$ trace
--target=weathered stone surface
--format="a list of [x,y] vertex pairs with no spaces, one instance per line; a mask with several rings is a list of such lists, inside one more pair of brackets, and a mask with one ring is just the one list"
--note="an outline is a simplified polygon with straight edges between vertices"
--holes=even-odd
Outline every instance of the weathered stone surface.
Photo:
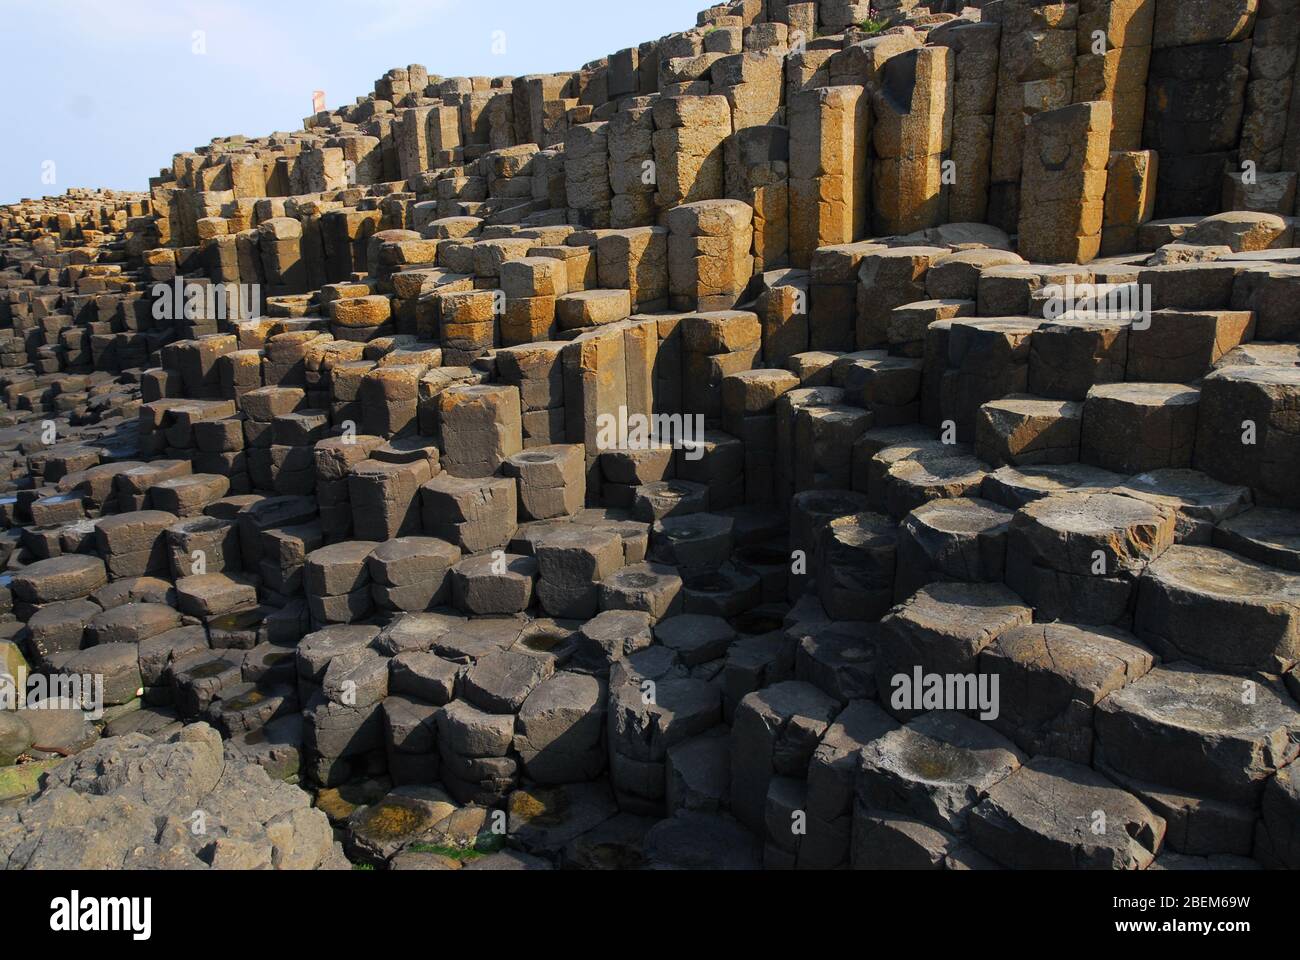
[[1172,469],[1153,471],[1136,476],[1114,488],[1117,493],[1173,509],[1177,516],[1176,541],[1180,543],[1206,545],[1210,543],[1216,526],[1250,508],[1251,496],[1248,488],[1221,483],[1196,471]]
[[1085,405],[1080,457],[1082,462],[1116,472],[1129,474],[1164,468],[1190,467],[1197,434],[1198,411],[1201,395],[1198,389],[1170,384],[1130,383],[1094,386],[1089,392]]
[[103,585],[106,581],[104,562],[96,557],[70,555],[40,561],[22,570],[13,578],[12,589],[18,598],[34,604],[42,604],[85,597]]
[[[282,133],[218,137],[169,159],[143,192],[80,190],[0,205],[0,683],[102,680],[102,704],[72,704],[53,684],[40,709],[1,710],[0,770],[0,864],[166,868],[343,865],[331,828],[360,867],[389,869],[1126,867],[1183,870],[1295,866],[1295,701],[1300,692],[1300,330],[1296,187],[1300,148],[1298,0],[734,1],[702,10],[692,28],[548,75],[442,78],[411,64]],[[149,803],[98,796],[99,786],[208,731],[228,736],[217,773],[262,768],[227,797],[164,798],[188,777],[137,780]],[[204,837],[186,832],[186,807],[221,804]],[[86,796],[39,778],[75,768]]]
[[644,846],[646,860],[651,869],[687,869],[750,870],[759,869],[762,863],[761,843],[737,821],[727,816],[686,811],[657,824],[645,835]]
[[[220,736],[204,725],[195,725],[159,745],[140,733],[107,739],[53,770],[39,793],[0,815],[0,851],[9,869],[157,869],[252,868],[298,870],[347,866],[324,814],[311,808],[308,795],[287,784],[276,784],[258,767],[224,757]],[[190,830],[188,811],[201,807],[221,828],[217,836]]]
[[463,683],[466,698],[475,705],[490,712],[508,714],[517,712],[534,689],[552,673],[554,665],[552,660],[527,653],[505,651],[485,657],[477,662],[465,673]]
[[1039,617],[1077,623],[1110,624],[1127,616],[1134,598],[1137,578],[1174,544],[1177,517],[1171,508],[1109,493],[1093,494],[1072,493],[1043,498],[1027,505],[1013,518],[1008,544],[1007,584],[1035,607]]
[[716,727],[711,731],[676,745],[668,750],[667,758],[665,802],[670,815],[682,810],[705,812],[718,812],[726,806],[729,795],[730,759],[730,739],[725,727]]
[[1297,788],[1294,767],[1286,767],[1267,783],[1262,803],[1263,815],[1256,838],[1256,858],[1268,866],[1293,868],[1300,860],[1300,852],[1296,832],[1296,814],[1300,799],[1300,792]]
[[1141,678],[1155,666],[1155,657],[1133,637],[1112,628],[1085,628],[1059,622],[1018,627],[1003,634],[981,654],[981,669],[998,678],[1000,691],[999,716],[988,722],[1032,756],[1056,756],[1087,766],[1093,763],[1094,708],[1111,693]]
[[[881,703],[897,716],[914,716],[923,709],[906,695],[916,673],[945,675],[972,673],[981,652],[1007,631],[1031,623],[1034,611],[1021,603],[1020,598],[999,584],[935,583],[921,589],[917,594],[891,612],[881,623],[885,636],[877,649],[876,676]],[[913,696],[920,697],[920,691],[912,691]]]
[[1202,381],[1203,411],[1196,429],[1194,466],[1221,481],[1247,485],[1256,491],[1261,505],[1294,507],[1300,504],[1294,485],[1284,479],[1299,449],[1293,424],[1295,399],[1300,389],[1300,368],[1231,366],[1214,371]]
[[793,681],[778,684],[748,695],[738,704],[732,731],[731,782],[731,807],[736,818],[755,831],[762,828],[768,786],[774,776],[804,776],[817,744],[838,711],[837,702],[809,684]]
[[1001,582],[1004,578],[1007,542],[1013,511],[985,499],[957,498],[932,501],[909,513],[899,526],[897,567],[894,595],[899,603],[927,584],[937,581]]
[[1254,561],[1294,573],[1300,572],[1300,516],[1294,511],[1257,507],[1228,519],[1216,526],[1212,535],[1213,545]]
[[1096,257],[1100,250],[1112,117],[1111,105],[1105,101],[1091,101],[1040,113],[1031,118],[1026,130],[1019,219],[1019,251],[1027,260],[1051,263],[1087,263]]
[[527,776],[541,783],[570,783],[594,779],[604,768],[607,761],[602,739],[605,722],[605,687],[598,678],[562,671],[544,681],[532,690],[518,712],[514,748],[519,752]]
[[1009,742],[983,724],[956,713],[938,711],[919,718],[871,742],[863,749],[857,790],[860,803],[868,808],[913,816],[949,833],[965,833],[969,812],[996,785],[1015,772],[1027,758]]
[[[1036,758],[990,790],[989,796],[971,812],[970,825],[973,846],[1008,868],[1144,869],[1151,864],[1164,836],[1166,824],[1138,801],[1086,767],[1053,758]],[[1105,816],[1105,831],[1094,830],[1098,810]]]
[[1294,575],[1208,547],[1175,546],[1147,568],[1140,582],[1134,628],[1168,659],[1188,659],[1223,669],[1285,673],[1300,660],[1300,649],[1297,644],[1300,580]]
[[965,870],[972,869],[995,869],[996,865],[973,849],[968,843],[915,819],[867,809],[858,804],[854,810],[851,858],[855,869]]
[[1139,782],[1153,783],[1234,803],[1255,804],[1269,776],[1292,761],[1300,749],[1295,734],[1300,715],[1291,699],[1265,684],[1251,682],[1248,690],[1238,677],[1211,673],[1189,665],[1175,664],[1158,668],[1099,703],[1095,717],[1098,767]]

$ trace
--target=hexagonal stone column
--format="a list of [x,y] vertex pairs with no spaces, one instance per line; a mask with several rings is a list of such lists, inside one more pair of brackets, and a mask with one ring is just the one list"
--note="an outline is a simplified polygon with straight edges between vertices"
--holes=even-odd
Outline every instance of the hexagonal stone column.
[[1099,703],[1095,716],[1097,768],[1117,776],[1246,806],[1256,805],[1266,781],[1300,754],[1300,712],[1291,700],[1265,684],[1182,664],[1160,667]]
[[1227,519],[1250,509],[1252,498],[1249,488],[1222,483],[1195,470],[1181,469],[1154,470],[1134,477],[1115,488],[1115,492],[1137,499],[1172,508],[1177,515],[1176,542],[1208,546],[1212,539],[1215,527]]
[[517,716],[514,744],[529,778],[544,784],[561,784],[587,781],[599,775],[606,765],[607,755],[602,741],[606,720],[606,689],[603,679],[562,670],[534,688],[522,705]]
[[1145,869],[1152,864],[1164,838],[1166,823],[1140,802],[1091,769],[1056,758],[1034,758],[989,791],[989,796],[970,813],[969,824],[972,843],[980,852],[1011,869]]
[[1282,571],[1209,547],[1174,546],[1146,569],[1139,584],[1135,631],[1168,660],[1189,659],[1214,668],[1243,672],[1286,673],[1300,661],[1300,575]]
[[1105,492],[1101,494],[1068,494],[1041,499],[1026,506],[1014,518],[1008,543],[1007,584],[1034,606],[1038,619],[1090,624],[1114,624],[1129,615],[1138,576],[1173,544],[1176,522],[1174,510]]
[[867,809],[915,817],[933,827],[952,834],[965,834],[970,811],[985,797],[990,789],[1018,770],[1027,758],[1008,740],[983,723],[951,711],[938,711],[926,714],[864,746],[856,794],[861,805]]
[[586,496],[586,469],[584,448],[580,445],[537,446],[515,454],[502,463],[504,474],[517,479],[521,520],[541,520],[573,515],[584,507]]
[[1262,505],[1300,508],[1300,486],[1295,483],[1296,465],[1300,460],[1300,436],[1295,427],[1295,410],[1300,400],[1300,367],[1232,366],[1213,371],[1201,384],[1202,408],[1195,443],[1195,467],[1223,481],[1251,486]]
[[912,717],[924,711],[915,698],[921,693],[915,689],[917,675],[962,675],[974,673],[980,653],[1004,632],[1031,623],[1034,612],[1002,584],[935,583],[921,589],[916,595],[890,613],[881,623],[884,632],[876,656],[877,687],[882,704],[895,716]]
[[1299,772],[1292,766],[1280,771],[1266,786],[1262,804],[1262,815],[1256,839],[1255,858],[1267,867],[1295,869],[1300,865],[1300,782]]
[[807,832],[799,848],[799,865],[815,869],[830,869],[848,863],[853,822],[854,797],[862,747],[897,728],[898,724],[874,703],[864,700],[852,702],[839,714],[823,736],[809,764],[806,791]]
[[1162,468],[1191,466],[1193,449],[1196,443],[1198,415],[1201,393],[1199,389],[1173,384],[1127,383],[1094,386],[1089,392],[1084,411],[1080,458],[1082,462],[1120,473],[1131,474]]
[[731,799],[733,815],[750,829],[762,832],[765,828],[765,811],[769,784],[775,776],[805,777],[812,756],[821,738],[839,710],[839,703],[808,683],[789,680],[750,694],[739,702],[732,727],[732,776]]
[[999,679],[1000,714],[988,723],[1030,754],[1054,756],[1090,766],[1093,755],[1093,719],[1095,706],[1108,695],[1147,674],[1157,662],[1155,656],[1124,631],[1102,627],[1082,627],[1060,623],[1026,625],[1006,632],[981,654],[980,669]]
[[611,780],[621,808],[632,813],[653,814],[662,811],[665,797],[667,752],[671,747],[715,727],[721,721],[721,698],[719,689],[703,681],[659,670],[650,677],[638,662],[641,654],[627,668],[611,676],[607,737],[610,753]]
[[1025,396],[1015,396],[985,403],[980,409],[976,427],[976,452],[980,459],[997,466],[1007,465],[1068,464],[1078,461],[1083,417],[1083,404],[1077,402],[1048,400]]
[[898,527],[898,558],[895,585],[895,600],[901,603],[925,585],[938,581],[1003,582],[1007,540],[1013,511],[987,500],[971,498],[938,499],[922,506],[907,515]]
[[1222,522],[1214,529],[1212,537],[1214,546],[1231,551],[1243,557],[1294,573],[1300,573],[1300,512],[1274,508],[1257,507]]
[[874,620],[884,615],[893,604],[897,545],[897,527],[888,517],[872,513],[860,513],[834,519],[821,528],[816,557],[816,582],[818,594],[826,613],[834,620]]

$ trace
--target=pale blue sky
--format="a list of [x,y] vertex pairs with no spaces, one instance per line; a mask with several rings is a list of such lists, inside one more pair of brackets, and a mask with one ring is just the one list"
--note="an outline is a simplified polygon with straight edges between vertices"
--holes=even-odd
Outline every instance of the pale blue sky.
[[[298,128],[311,110],[311,92],[324,89],[331,109],[373,89],[373,82],[390,68],[419,62],[442,76],[505,75],[571,70],[614,51],[691,27],[708,0],[316,0],[0,0],[6,88],[0,100],[0,203],[60,193],[72,186],[143,190],[173,154],[230,134],[259,135]],[[495,32],[504,31],[505,53],[492,52]],[[206,54],[194,53],[196,30],[204,32]],[[41,181],[52,160],[55,184]]]

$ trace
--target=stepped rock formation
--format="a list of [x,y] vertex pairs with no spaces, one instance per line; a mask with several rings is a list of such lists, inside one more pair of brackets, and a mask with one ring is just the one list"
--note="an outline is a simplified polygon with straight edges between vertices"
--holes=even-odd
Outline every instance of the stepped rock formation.
[[[310,868],[356,864],[395,869],[695,868],[1300,868],[1300,324],[1298,6],[1297,0],[900,0],[881,4],[737,0],[704,10],[695,27],[552,76],[442,78],[417,65],[390,70],[357,102],[311,116],[298,131],[224,138],[178,156],[140,193],[78,191],[0,208],[0,696],[0,861],[7,866]],[[180,829],[191,808],[208,813],[207,834]]]

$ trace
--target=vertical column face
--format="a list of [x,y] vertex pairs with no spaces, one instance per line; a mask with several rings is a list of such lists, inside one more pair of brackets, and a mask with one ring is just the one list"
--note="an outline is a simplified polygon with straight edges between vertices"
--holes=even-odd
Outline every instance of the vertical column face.
[[725,310],[735,307],[753,275],[752,238],[752,209],[742,201],[716,200],[678,206],[668,213],[668,264],[670,305],[677,310]]
[[873,231],[883,235],[912,233],[947,221],[947,188],[944,164],[952,144],[953,116],[954,55],[946,46],[922,48],[899,54],[886,61],[873,101],[873,134],[875,150],[872,204]]
[[805,43],[811,40],[816,36],[818,24],[817,4],[810,2],[802,3],[786,3],[784,21],[789,26],[792,43],[797,40]]
[[505,149],[517,145],[514,114],[514,99],[511,93],[497,90],[493,91],[486,109],[489,144],[493,150]]
[[1160,153],[1162,174],[1157,191],[1156,218],[1215,213],[1219,208],[1224,174],[1233,163],[1244,112],[1252,43],[1243,42],[1155,48],[1151,57],[1143,145]]
[[429,168],[428,123],[431,107],[420,107],[399,111],[399,120],[396,134],[398,141],[398,158],[400,173],[403,179],[411,179]]
[[466,144],[490,144],[490,139],[488,109],[494,95],[489,91],[480,91],[465,95],[460,105],[460,138]]
[[1112,104],[1112,150],[1136,151],[1141,145],[1147,81],[1157,0],[1080,0],[1074,91],[1074,102],[1104,100]]
[[763,356],[765,363],[771,368],[785,368],[792,357],[807,351],[809,342],[809,276],[807,271],[789,269],[769,272],[762,277],[762,288],[754,306],[761,324]]
[[953,222],[983,222],[987,216],[991,160],[997,93],[1001,27],[994,22],[960,24],[945,30],[936,31],[933,40],[949,47],[953,55],[952,136],[950,152],[953,174],[948,197],[949,217]]
[[814,250],[821,246],[852,242],[866,231],[868,206],[870,114],[864,88],[854,86],[816,88],[796,95],[790,103],[790,235],[791,261],[796,267],[807,268]]
[[526,142],[536,143],[540,146],[548,146],[547,104],[568,97],[572,79],[571,75],[539,75],[527,77],[527,112],[529,127]]
[[346,177],[350,185],[366,185],[383,181],[383,159],[380,140],[372,136],[357,135],[337,138],[329,143],[342,150]]
[[538,143],[533,138],[531,115],[531,77],[518,77],[511,82],[510,93],[512,105],[514,137],[517,143]]
[[785,58],[782,53],[761,52],[747,52],[725,57],[714,63],[710,71],[713,91],[726,97],[731,105],[733,127],[735,131],[780,122],[785,76],[784,68]]
[[1158,48],[1167,48],[1236,41],[1250,37],[1261,5],[1259,0],[1157,0],[1154,25],[1154,45]]
[[1154,151],[1112,151],[1108,165],[1103,226],[1102,255],[1111,255],[1136,250],[1138,228],[1153,217],[1159,165],[1158,154]]
[[654,121],[652,104],[641,99],[628,102],[608,123],[609,177],[611,192],[610,226],[617,229],[652,225],[656,218],[655,198]]
[[260,249],[264,273],[267,281],[269,295],[303,292],[306,288],[306,269],[302,259],[301,244],[303,233],[302,225],[296,220],[279,216],[266,221],[259,225]]
[[[1240,160],[1253,162],[1262,172],[1296,171],[1296,155],[1286,156],[1289,124],[1297,114],[1294,83],[1297,53],[1300,48],[1300,3],[1295,0],[1279,0],[1261,5],[1255,24],[1240,151]],[[1291,213],[1280,209],[1274,212]]]
[[1073,105],[1036,116],[1027,127],[1025,147],[1019,237],[1021,255],[1034,263],[1085,263],[1095,258],[1100,250],[1109,151],[1111,104],[1100,101]]
[[588,493],[599,494],[599,470],[597,465],[602,449],[601,424],[609,418],[618,421],[620,408],[627,407],[627,388],[625,338],[621,329],[601,329],[580,335],[563,348],[561,354],[563,382],[565,433],[567,442],[584,444],[586,454]]
[[684,96],[661,99],[653,107],[655,128],[653,139],[658,208],[663,213],[681,204],[722,198],[724,185],[723,142],[732,133],[730,105],[724,96]]
[[785,58],[785,101],[788,120],[793,99],[796,95],[819,87],[831,85],[829,64],[833,51],[818,49],[800,49],[791,51]]
[[439,396],[439,421],[442,450],[441,464],[448,473],[458,477],[488,477],[493,475],[505,460],[522,450],[522,434],[519,390],[512,386],[455,386]]
[[[1277,5],[1251,0],[1225,0],[1221,4],[1195,0],[1184,3],[1156,0],[1141,147],[1159,151],[1161,175],[1156,193],[1156,218],[1215,213],[1220,210],[1228,175],[1241,172],[1242,160],[1250,160],[1258,172],[1261,163],[1281,163],[1278,142],[1284,120],[1270,118],[1286,108],[1282,102],[1290,93],[1279,81],[1286,72],[1271,65],[1271,61],[1295,56],[1267,48],[1276,41],[1287,46],[1283,33],[1294,33],[1294,27],[1284,31],[1262,30],[1260,51],[1252,50],[1258,15],[1279,13],[1282,21],[1295,19],[1295,10],[1284,14]],[[1133,122],[1131,110],[1120,114],[1126,122]],[[1126,138],[1118,145],[1131,150]]]
[[348,186],[344,155],[343,151],[336,147],[326,147],[304,151],[299,160],[303,189],[303,193],[323,193],[329,191],[344,189]]
[[608,123],[579,124],[569,129],[564,160],[569,223],[583,227],[606,228],[610,227],[611,191],[609,176]]
[[428,119],[428,147],[430,162],[440,153],[453,150],[462,144],[461,133],[460,111],[454,106],[441,105],[430,108]]
[[617,101],[627,97],[636,97],[639,93],[639,75],[640,57],[638,48],[628,48],[619,51],[611,56],[607,84],[607,90],[610,100]]
[[1037,4],[1032,0],[1006,0],[1000,11],[1002,28],[991,172],[989,222],[1014,233],[1020,207],[1019,188],[1026,122],[1038,113],[1063,107],[1072,102],[1077,40],[1078,3]]
[[789,130],[782,126],[763,126],[737,131],[726,143],[725,189],[728,198],[745,201],[754,208],[754,242],[755,272],[759,273],[788,264],[789,257]]
[[1281,170],[1300,171],[1300,49],[1298,49],[1292,70],[1292,94],[1289,105],[1286,128],[1281,157]]
[[668,229],[661,227],[646,227],[603,232],[597,242],[598,279],[602,288],[613,290],[628,289],[630,296],[630,307],[633,313],[644,313],[662,309],[666,306],[668,293],[667,249]]
[[229,166],[231,187],[237,198],[253,198],[266,196],[266,181],[262,162],[255,157],[232,157],[228,162]]

